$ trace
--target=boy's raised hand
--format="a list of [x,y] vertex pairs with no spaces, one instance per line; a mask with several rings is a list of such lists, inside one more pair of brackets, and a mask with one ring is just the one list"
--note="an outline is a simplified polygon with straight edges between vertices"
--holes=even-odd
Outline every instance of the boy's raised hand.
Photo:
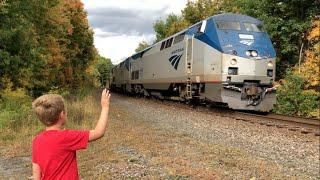
[[102,108],[101,112],[100,117],[96,125],[95,129],[91,130],[90,129],[89,137],[89,141],[93,141],[98,139],[102,137],[105,133],[106,128],[107,126],[109,109],[110,97],[111,96],[109,92],[105,88],[102,92],[101,99],[101,104]]
[[102,108],[109,108],[110,99],[111,93],[110,95],[109,90],[104,89],[102,92],[101,99],[101,104]]

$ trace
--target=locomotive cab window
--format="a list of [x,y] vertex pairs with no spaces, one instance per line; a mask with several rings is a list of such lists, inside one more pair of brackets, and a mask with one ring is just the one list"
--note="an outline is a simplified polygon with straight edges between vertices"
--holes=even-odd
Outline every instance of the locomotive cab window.
[[216,22],[218,29],[222,29],[237,30],[241,30],[240,23],[241,22],[232,22],[222,21],[218,21]]
[[172,44],[176,44],[182,41],[183,41],[184,37],[185,37],[185,33],[180,33],[182,34],[177,35],[174,40],[174,43]]
[[261,32],[262,30],[261,31],[261,26],[257,25],[258,24],[247,23],[243,23],[244,27],[245,27],[246,31]]

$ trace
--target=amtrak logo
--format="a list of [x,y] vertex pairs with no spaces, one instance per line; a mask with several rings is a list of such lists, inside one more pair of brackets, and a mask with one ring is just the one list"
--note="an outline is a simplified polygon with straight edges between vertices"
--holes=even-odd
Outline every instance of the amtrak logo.
[[252,40],[241,40],[240,43],[244,44],[249,46],[255,42]]
[[171,65],[175,68],[173,69],[177,70],[179,62],[182,56],[182,54],[180,55],[173,55],[169,58],[169,62],[171,62]]

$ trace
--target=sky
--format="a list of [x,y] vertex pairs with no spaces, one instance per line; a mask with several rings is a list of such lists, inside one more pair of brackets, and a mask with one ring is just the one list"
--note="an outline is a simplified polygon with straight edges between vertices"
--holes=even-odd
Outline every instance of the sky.
[[165,19],[168,14],[172,13],[177,14],[181,14],[181,10],[185,7],[187,0],[112,0],[82,0],[84,7],[88,14],[89,23],[94,32],[94,43],[99,52],[99,54],[107,58],[110,58],[113,64],[117,64],[127,57],[132,55],[140,42],[145,41],[151,44],[155,38],[155,33],[153,30],[153,23],[160,18]]

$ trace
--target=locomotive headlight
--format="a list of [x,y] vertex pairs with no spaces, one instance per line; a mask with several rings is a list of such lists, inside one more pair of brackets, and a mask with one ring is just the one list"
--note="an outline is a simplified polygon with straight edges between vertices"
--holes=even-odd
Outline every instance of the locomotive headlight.
[[236,65],[237,64],[237,60],[235,59],[231,59],[230,64],[232,65]]
[[251,52],[251,56],[253,57],[257,57],[258,55],[257,51],[253,50]]
[[268,67],[272,68],[273,66],[273,65],[272,61],[269,61],[267,65]]
[[247,56],[256,57],[258,56],[258,52],[255,50],[247,50],[246,53]]

